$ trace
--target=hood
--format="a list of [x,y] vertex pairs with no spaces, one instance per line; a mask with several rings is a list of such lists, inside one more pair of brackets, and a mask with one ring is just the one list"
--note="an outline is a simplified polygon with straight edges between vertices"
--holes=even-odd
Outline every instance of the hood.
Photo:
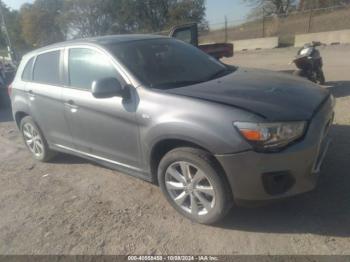
[[260,115],[270,121],[294,121],[311,119],[314,113],[320,105],[329,95],[329,91],[305,79],[282,73],[265,70],[257,69],[238,68],[235,72],[214,80],[193,85],[165,90],[164,92],[184,96],[196,98],[228,105],[244,109]]

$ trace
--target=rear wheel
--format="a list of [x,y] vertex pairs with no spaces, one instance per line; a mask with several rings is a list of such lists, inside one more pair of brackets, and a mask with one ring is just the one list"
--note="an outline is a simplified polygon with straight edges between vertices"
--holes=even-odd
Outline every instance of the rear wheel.
[[211,156],[206,152],[202,150],[193,148],[178,148],[167,153],[160,162],[158,170],[158,180],[162,191],[171,205],[180,213],[190,219],[199,223],[207,224],[211,224],[223,218],[230,206],[230,192],[224,182],[220,170],[216,165]]
[[293,73],[294,76],[305,77],[306,77],[303,71],[301,70],[295,70]]
[[20,124],[20,128],[25,144],[35,159],[45,162],[50,160],[51,158],[55,156],[55,152],[49,149],[47,142],[40,129],[39,128],[30,116],[26,116],[21,120]]
[[306,72],[303,70],[297,70],[293,72],[293,75],[296,76],[307,78],[309,80],[315,83],[316,83],[316,78],[314,73],[312,72]]

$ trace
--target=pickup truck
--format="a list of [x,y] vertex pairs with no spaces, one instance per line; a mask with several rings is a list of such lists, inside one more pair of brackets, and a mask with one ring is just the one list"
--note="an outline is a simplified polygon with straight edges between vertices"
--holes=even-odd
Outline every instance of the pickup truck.
[[197,47],[206,53],[216,58],[216,59],[220,59],[224,57],[233,57],[233,44],[229,43],[223,43],[203,44],[199,44],[198,37],[198,28],[197,23],[189,23],[191,24],[186,24],[178,26],[173,27],[169,35],[169,36],[183,41],[193,45]]

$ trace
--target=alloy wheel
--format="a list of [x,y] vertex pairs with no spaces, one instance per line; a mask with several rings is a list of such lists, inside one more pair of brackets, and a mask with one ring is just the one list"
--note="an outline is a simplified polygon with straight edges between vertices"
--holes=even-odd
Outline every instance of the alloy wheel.
[[22,131],[25,142],[30,151],[37,157],[41,157],[44,153],[44,146],[43,141],[37,129],[30,123],[25,123],[23,126]]
[[195,215],[199,216],[208,214],[213,208],[215,204],[215,191],[207,175],[198,167],[191,163],[183,161],[179,161],[170,165],[167,169],[165,175],[165,184],[167,191],[174,202],[184,210],[192,215]]

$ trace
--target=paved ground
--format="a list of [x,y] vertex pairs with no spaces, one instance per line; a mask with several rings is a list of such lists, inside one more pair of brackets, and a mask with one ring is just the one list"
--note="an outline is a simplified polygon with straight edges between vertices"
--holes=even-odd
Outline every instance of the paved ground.
[[[217,226],[206,226],[194,224],[178,215],[166,202],[157,187],[142,181],[99,166],[78,158],[62,155],[51,163],[45,164],[34,161],[24,147],[8,111],[0,110],[0,254],[166,254],[350,254],[350,80],[350,46],[340,46],[321,49],[325,62],[325,72],[329,82],[328,86],[337,98],[336,115],[336,123],[331,132],[334,137],[334,141],[325,160],[318,188],[313,192],[279,203],[265,207],[255,208],[236,208]],[[296,51],[294,48],[286,49],[240,53],[228,61],[239,65],[288,70],[294,68],[287,64]]]

